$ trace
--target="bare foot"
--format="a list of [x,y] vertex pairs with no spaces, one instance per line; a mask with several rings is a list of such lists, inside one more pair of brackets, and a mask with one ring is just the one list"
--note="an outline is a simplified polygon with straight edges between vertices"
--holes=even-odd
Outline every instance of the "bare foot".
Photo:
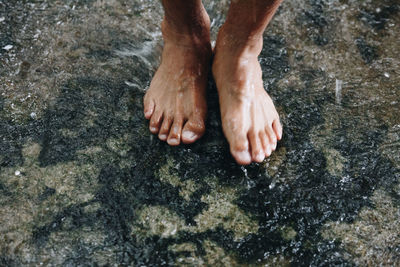
[[276,149],[277,141],[281,139],[282,135],[282,127],[279,120],[279,116],[270,97],[263,88],[262,73],[260,65],[257,58],[262,48],[262,37],[250,39],[243,43],[238,43],[221,29],[217,41],[214,60],[212,69],[218,90],[220,105],[222,124],[224,133],[230,145],[230,152],[239,164],[249,164],[253,161],[257,162],[261,162]]
[[158,134],[159,139],[167,141],[169,145],[178,145],[182,142],[187,144],[192,143],[201,137],[205,130],[205,122],[207,110],[206,99],[206,88],[210,62],[211,48],[209,37],[198,37],[193,34],[187,34],[177,33],[171,30],[167,23],[163,21],[162,28],[164,41],[164,45],[161,64],[154,76],[149,88],[144,98],[144,113],[146,118],[150,120],[149,130],[154,134]]

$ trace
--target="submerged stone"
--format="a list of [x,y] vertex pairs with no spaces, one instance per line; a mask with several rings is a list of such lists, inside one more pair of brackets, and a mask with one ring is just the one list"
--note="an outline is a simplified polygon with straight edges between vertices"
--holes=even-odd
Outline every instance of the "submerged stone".
[[[276,104],[284,126],[284,135],[275,152],[262,163],[241,167],[232,158],[221,128],[217,92],[212,78],[208,83],[208,117],[206,134],[195,144],[170,147],[148,132],[148,123],[143,117],[143,96],[159,63],[162,44],[159,24],[163,16],[160,1],[85,1],[0,1],[0,49],[0,53],[0,265],[10,266],[31,265],[123,265],[146,266],[171,265],[294,266],[399,264],[398,222],[400,199],[400,180],[399,62],[399,4],[393,0],[360,2],[354,1],[284,1],[264,36],[264,47],[259,59],[264,77],[264,86]],[[207,1],[203,3],[213,19],[211,34],[215,37],[228,9],[228,1]]]

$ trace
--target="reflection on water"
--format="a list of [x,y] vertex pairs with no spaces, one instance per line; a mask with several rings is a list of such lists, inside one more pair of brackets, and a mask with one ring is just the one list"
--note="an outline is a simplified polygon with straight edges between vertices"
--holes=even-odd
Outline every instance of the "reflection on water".
[[[395,1],[285,1],[264,36],[264,49],[260,56],[265,87],[274,99],[284,124],[284,137],[275,154],[262,163],[240,168],[234,163],[221,130],[215,84],[209,80],[209,115],[206,135],[194,145],[172,148],[149,135],[147,123],[142,116],[142,97],[158,64],[162,45],[159,24],[162,18],[162,9],[158,1],[0,1],[0,263],[4,265],[38,264],[143,265],[249,265],[313,265],[332,264],[355,265],[400,265],[399,216],[400,191],[399,182],[400,155],[399,84],[400,71],[399,4]],[[214,39],[227,11],[228,1],[204,1],[212,21],[212,35]]]

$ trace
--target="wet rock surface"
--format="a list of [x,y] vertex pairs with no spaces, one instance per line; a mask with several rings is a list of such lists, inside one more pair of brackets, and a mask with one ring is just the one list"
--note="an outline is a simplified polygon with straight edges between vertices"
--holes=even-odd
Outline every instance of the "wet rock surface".
[[[193,145],[172,148],[151,135],[142,113],[142,98],[158,65],[162,44],[159,25],[163,14],[159,1],[114,0],[110,1],[90,0],[0,1],[0,265],[181,265],[309,265],[340,264],[346,266],[400,265],[400,186],[400,61],[398,54],[400,47],[400,8],[397,1],[353,1],[285,1],[265,34],[263,51],[260,57],[266,89],[274,99],[284,124],[284,136],[275,153],[262,163],[241,167],[234,163],[221,130],[216,89],[211,77],[208,88],[209,113],[206,136]],[[213,37],[223,22],[229,1],[204,1],[211,17]]]

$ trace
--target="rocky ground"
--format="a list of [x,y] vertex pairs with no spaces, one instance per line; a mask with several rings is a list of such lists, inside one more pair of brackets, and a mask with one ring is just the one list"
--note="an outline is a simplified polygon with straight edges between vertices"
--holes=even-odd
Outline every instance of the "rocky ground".
[[[305,0],[285,0],[264,36],[264,48],[260,58],[266,87],[276,103],[284,125],[284,136],[275,153],[261,164],[239,167],[232,159],[221,129],[215,83],[209,79],[209,115],[206,135],[194,145],[170,147],[149,133],[148,124],[142,114],[142,98],[158,65],[162,43],[159,24],[163,15],[160,3],[154,0],[0,0],[0,266],[40,265],[129,265],[140,266],[163,265],[248,265],[295,266],[302,265],[387,266],[400,265],[400,74],[400,4],[395,0]],[[223,22],[229,1],[208,1],[203,1],[212,19],[213,37]]]

